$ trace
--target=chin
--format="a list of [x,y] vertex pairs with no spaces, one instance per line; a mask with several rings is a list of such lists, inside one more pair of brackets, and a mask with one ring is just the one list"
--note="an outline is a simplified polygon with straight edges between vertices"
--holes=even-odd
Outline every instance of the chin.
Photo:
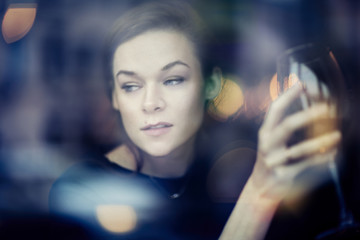
[[155,145],[151,145],[151,144],[141,149],[143,150],[143,151],[150,155],[154,157],[162,157],[166,156],[172,152],[175,148],[170,147],[169,144],[164,145],[164,144]]
[[163,157],[169,154],[172,151],[167,151],[163,149],[159,150],[161,149],[145,149],[142,151],[144,151],[148,154],[154,157]]

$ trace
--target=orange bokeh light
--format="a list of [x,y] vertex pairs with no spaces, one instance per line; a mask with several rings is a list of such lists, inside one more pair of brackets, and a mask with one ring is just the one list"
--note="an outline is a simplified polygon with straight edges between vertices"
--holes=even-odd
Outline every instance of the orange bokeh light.
[[288,79],[288,88],[290,88],[296,84],[299,80],[298,76],[296,74],[292,73],[291,73]]
[[[280,94],[281,92],[280,85],[277,79],[277,74],[274,74],[270,82],[269,90],[272,101],[276,100]],[[290,88],[296,84],[299,80],[298,76],[294,73],[291,73],[289,76],[284,79],[283,86],[282,86],[284,91],[288,90]]]
[[238,112],[244,103],[244,98],[243,93],[239,85],[235,82],[229,79],[222,80],[222,88],[220,92],[217,97],[213,99],[212,103],[209,106],[208,112],[211,116],[220,121],[225,121]]
[[29,32],[32,27],[35,20],[37,8],[37,4],[11,4],[8,8],[4,16],[2,23],[2,34],[4,39],[7,44],[12,43],[19,40],[25,36]]
[[101,205],[96,208],[96,212],[97,218],[99,222],[102,227],[110,232],[115,233],[124,233],[132,231],[135,227],[137,222],[137,217],[135,211],[131,206],[123,205]]
[[279,85],[277,79],[277,74],[274,74],[270,82],[270,95],[273,102],[279,95]]

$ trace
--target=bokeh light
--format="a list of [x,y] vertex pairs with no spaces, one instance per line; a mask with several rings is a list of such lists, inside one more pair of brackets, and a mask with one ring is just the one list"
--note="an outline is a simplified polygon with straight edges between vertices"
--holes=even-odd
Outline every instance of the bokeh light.
[[287,77],[284,81],[284,85],[283,87],[285,92],[287,90],[296,84],[296,82],[300,81],[299,80],[298,76],[294,73],[291,73],[288,78]]
[[281,92],[281,90],[282,88],[284,92],[296,84],[299,80],[298,76],[294,73],[292,73],[288,76],[290,77],[286,77],[283,82],[283,86],[280,86],[280,82],[279,84],[277,77],[277,74],[274,74],[270,82],[269,90],[272,101],[276,100],[280,94]]
[[280,90],[279,89],[279,84],[277,80],[277,74],[274,74],[270,82],[270,94],[272,101],[276,100],[278,98]]
[[32,27],[35,20],[37,8],[37,4],[10,4],[4,16],[2,23],[2,34],[5,42],[9,44],[17,41],[24,37],[28,33]]
[[114,233],[124,233],[132,231],[136,227],[137,217],[135,211],[131,206],[123,205],[101,205],[96,208],[96,212],[97,218],[101,226],[108,231]]
[[244,98],[242,90],[238,84],[233,80],[237,79],[234,77],[230,77],[232,78],[222,79],[222,88],[220,92],[217,97],[213,99],[209,105],[208,112],[212,117],[219,121],[226,121],[237,113],[243,105],[244,101]]
[[227,151],[218,158],[209,173],[207,180],[207,187],[209,194],[213,200],[220,202],[232,202],[236,201],[248,176],[250,173],[254,162],[256,157],[256,152],[254,148],[246,147],[237,147],[237,148]]

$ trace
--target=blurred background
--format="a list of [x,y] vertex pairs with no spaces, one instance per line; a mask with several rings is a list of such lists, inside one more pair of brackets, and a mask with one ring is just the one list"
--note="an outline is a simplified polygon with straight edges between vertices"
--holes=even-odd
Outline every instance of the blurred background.
[[[0,224],[7,232],[7,225],[13,227],[12,222],[26,222],[29,218],[40,224],[47,222],[48,214],[47,197],[52,184],[69,166],[90,156],[103,153],[115,146],[119,138],[118,117],[112,110],[106,94],[103,80],[102,57],[104,40],[114,21],[127,9],[143,1],[136,0],[1,0],[0,5],[1,31],[0,44]],[[218,38],[214,46],[219,58],[219,65],[223,70],[226,81],[223,92],[216,100],[216,108],[209,107],[209,114],[217,127],[214,131],[215,135],[219,133],[219,143],[224,138],[246,142],[246,151],[255,152],[257,131],[268,107],[277,96],[276,87],[276,57],[285,50],[300,44],[312,42],[320,43],[331,48],[343,72],[350,109],[344,130],[344,149],[345,155],[341,170],[341,177],[346,200],[358,220],[360,215],[360,180],[359,148],[360,126],[359,96],[360,42],[360,5],[359,1],[339,0],[245,0],[232,1],[210,0],[188,0],[200,13]],[[222,136],[227,131],[231,136]],[[223,150],[229,146],[221,146]]]

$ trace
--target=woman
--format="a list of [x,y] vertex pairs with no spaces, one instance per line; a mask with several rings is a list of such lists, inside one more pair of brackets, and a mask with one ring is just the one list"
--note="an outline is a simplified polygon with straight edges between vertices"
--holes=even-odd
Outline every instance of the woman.
[[[206,189],[206,177],[210,168],[209,163],[202,153],[200,130],[203,121],[206,102],[216,96],[220,89],[221,71],[213,66],[206,42],[210,38],[198,17],[190,7],[182,2],[173,1],[169,3],[157,2],[142,5],[130,11],[119,19],[110,38],[106,59],[111,75],[109,81],[111,100],[114,108],[120,113],[122,125],[126,134],[123,144],[107,154],[101,163],[86,163],[75,166],[65,173],[54,185],[50,194],[50,208],[57,213],[75,216],[92,227],[101,225],[109,230],[131,239],[217,239],[263,239],[277,207],[292,186],[292,182],[296,176],[305,169],[328,162],[333,158],[341,135],[337,130],[299,143],[290,147],[286,144],[292,133],[317,119],[327,118],[331,119],[335,117],[328,105],[320,104],[284,118],[285,111],[304,91],[301,85],[297,84],[272,104],[259,134],[259,147],[255,166],[232,212],[222,208],[208,196]],[[115,227],[111,228],[105,223],[116,218]],[[107,234],[97,230],[96,234]]]

